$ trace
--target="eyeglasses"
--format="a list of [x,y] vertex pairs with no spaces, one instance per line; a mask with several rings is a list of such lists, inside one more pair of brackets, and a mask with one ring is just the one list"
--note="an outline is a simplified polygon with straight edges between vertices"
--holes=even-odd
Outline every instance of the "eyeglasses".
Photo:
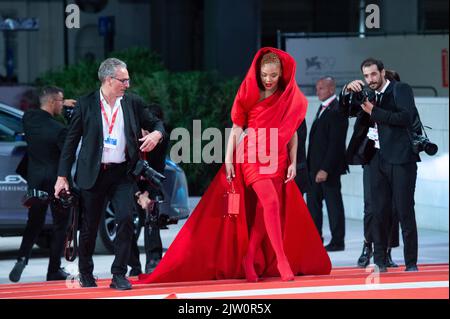
[[129,86],[130,82],[130,79],[121,79],[114,77],[112,77],[112,78],[117,80],[121,82],[121,83],[125,85],[128,84]]

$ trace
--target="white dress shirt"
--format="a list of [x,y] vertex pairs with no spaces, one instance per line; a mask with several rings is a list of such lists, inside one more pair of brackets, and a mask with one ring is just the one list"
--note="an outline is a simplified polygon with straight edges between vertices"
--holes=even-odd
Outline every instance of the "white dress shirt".
[[[101,112],[103,131],[103,136],[104,144],[101,163],[121,163],[126,161],[125,151],[126,147],[126,140],[124,124],[124,119],[121,104],[122,97],[117,98],[113,107],[110,106],[104,97],[100,89],[100,100],[103,106],[105,112],[108,119],[109,125],[108,124],[102,111]],[[105,139],[109,137],[117,140],[117,144],[114,150],[105,146]],[[112,121],[113,115],[116,111],[118,110],[114,125],[111,134],[109,134],[109,127]]]
[[321,103],[322,107],[322,108],[318,116],[318,118],[321,116],[324,111],[334,99],[336,99],[337,96],[335,95],[333,95]]
[[[380,147],[378,131],[377,123],[375,123],[375,127],[373,128],[369,128],[368,135],[367,133],[368,138],[374,140],[375,144],[376,145],[374,145],[376,149],[380,149]],[[380,94],[384,94],[385,91],[390,83],[390,82],[387,78],[386,82],[381,91],[376,91],[376,95],[378,96]],[[381,95],[379,101],[380,102],[382,101],[383,95]]]

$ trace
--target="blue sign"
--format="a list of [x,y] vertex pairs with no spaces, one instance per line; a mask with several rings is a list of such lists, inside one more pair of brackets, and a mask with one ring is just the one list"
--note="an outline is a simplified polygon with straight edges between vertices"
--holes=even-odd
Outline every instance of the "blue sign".
[[101,36],[105,36],[109,34],[114,33],[114,16],[105,16],[103,17],[99,17],[98,24],[99,35]]

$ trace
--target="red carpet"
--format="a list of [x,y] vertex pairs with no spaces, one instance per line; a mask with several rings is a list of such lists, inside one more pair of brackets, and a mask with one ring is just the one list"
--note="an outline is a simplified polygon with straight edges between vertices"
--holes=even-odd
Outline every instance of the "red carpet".
[[256,283],[248,283],[244,280],[227,280],[141,285],[135,285],[132,290],[124,291],[109,289],[110,279],[99,279],[97,288],[79,288],[78,283],[69,281],[15,284],[0,284],[0,299],[81,299],[104,298],[169,299],[198,299],[213,298],[250,299],[254,298],[269,299],[273,298],[292,299],[428,299],[449,299],[449,268],[448,264],[419,265],[419,272],[405,272],[404,267],[394,268],[389,268],[388,272],[378,276],[373,273],[371,269],[363,269],[351,267],[342,267],[334,268],[329,276],[297,276],[293,282],[282,282],[277,278],[269,278]]

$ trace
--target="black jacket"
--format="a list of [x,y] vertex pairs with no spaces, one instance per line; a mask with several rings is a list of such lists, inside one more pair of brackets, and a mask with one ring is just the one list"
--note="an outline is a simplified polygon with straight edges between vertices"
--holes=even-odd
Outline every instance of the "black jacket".
[[348,118],[343,115],[339,110],[339,104],[336,98],[330,104],[323,112],[321,116],[313,122],[309,135],[309,141],[307,159],[307,163],[310,174],[316,175],[319,170],[325,170],[328,174],[328,180],[332,181],[338,179],[340,175],[345,174],[348,168],[345,159],[345,148],[346,136],[348,125]]
[[307,135],[307,128],[306,121],[304,120],[297,130],[298,139],[297,158],[296,174],[295,181],[297,185],[302,192],[308,192],[310,189],[310,185],[308,175],[308,171],[306,157],[306,150],[305,146]]
[[[70,122],[69,129],[62,153],[58,171],[58,176],[70,176],[71,167],[75,159],[75,154],[79,141],[83,136],[81,147],[78,158],[75,179],[77,186],[83,189],[89,189],[93,187],[98,176],[100,169],[103,147],[103,133],[99,90],[88,95],[81,97],[77,102]],[[163,138],[167,138],[163,127],[163,123],[149,112],[145,107],[143,100],[135,95],[126,93],[121,101],[124,119],[126,142],[126,155],[128,163],[128,171],[131,172],[139,158],[139,150],[138,139],[142,137],[141,128],[145,129],[149,131],[157,130],[163,133]]]
[[56,181],[59,159],[67,132],[67,128],[61,123],[54,119],[52,115],[41,109],[33,109],[25,112],[22,120],[27,146],[28,161],[27,170],[27,179],[28,187],[48,192],[51,194],[54,192],[54,186]]
[[352,137],[348,147],[346,156],[348,164],[367,164],[373,156],[374,150],[374,143],[366,137],[369,127],[373,127],[375,122],[377,123],[380,146],[380,156],[386,161],[391,164],[402,164],[420,161],[420,157],[413,152],[410,133],[419,129],[413,127],[413,123],[418,117],[418,112],[415,105],[413,93],[411,88],[408,84],[400,82],[391,82],[386,89],[383,95],[380,105],[374,107],[371,116],[361,110],[361,106],[355,106],[349,105],[349,95],[344,96],[341,92],[341,110],[345,110],[349,116],[357,116]]

